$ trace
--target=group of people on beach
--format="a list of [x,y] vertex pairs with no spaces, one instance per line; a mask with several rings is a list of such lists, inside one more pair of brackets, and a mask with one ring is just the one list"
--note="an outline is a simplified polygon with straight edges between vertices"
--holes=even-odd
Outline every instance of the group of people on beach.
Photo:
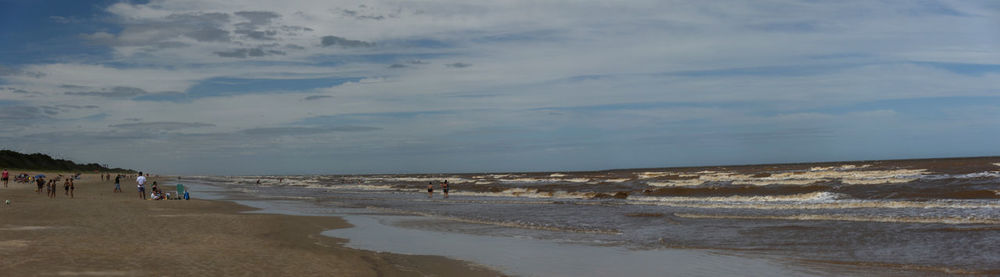
[[171,197],[170,193],[162,191],[158,186],[156,181],[154,181],[151,187],[151,194],[150,196],[152,200],[157,200],[170,199]]
[[[53,178],[46,178],[44,175],[40,174],[31,179],[37,186],[35,192],[40,194],[43,190],[46,191],[46,196],[50,198],[55,198],[58,191],[58,183],[62,182],[65,195],[75,199],[75,180],[80,179],[82,174],[77,173],[69,177],[64,177],[61,173]],[[108,173],[99,173],[100,177],[102,181],[109,181],[113,179],[115,185],[113,192],[116,193],[122,192],[121,183],[122,178],[127,178],[131,176],[127,175],[117,174],[112,178],[112,174]],[[151,192],[149,196],[152,200],[170,199],[172,195],[168,192],[165,192],[159,188],[158,184],[154,181],[151,187]],[[148,175],[140,171],[136,178],[137,188],[140,199],[146,199],[145,186]],[[9,173],[7,169],[3,169],[0,181],[6,189],[8,185],[9,179]]]
[[[123,192],[121,188],[121,179],[127,176],[126,175],[118,174],[117,174],[113,177],[114,183],[115,186],[113,190],[113,193],[118,193]],[[102,181],[111,181],[113,176],[109,173],[101,173],[100,176]]]
[[[171,193],[163,191],[158,185],[157,181],[153,181],[150,190],[149,199],[153,200],[176,199],[180,199],[181,195],[172,196]],[[145,185],[147,182],[148,173],[144,175],[143,172],[139,172],[139,174],[136,178],[137,190],[139,194],[139,198],[145,200],[146,198],[145,190],[146,192]],[[119,178],[115,178],[116,186],[116,190],[120,191],[119,182]]]
[[[448,198],[449,196],[449,192],[450,188],[447,180],[444,180],[440,182],[440,187],[442,188],[443,192],[444,198]],[[427,185],[428,198],[432,198],[434,189],[433,182],[429,182],[428,187]]]
[[40,193],[43,189],[47,192],[47,197],[51,198],[55,198],[57,194],[58,189],[57,188],[59,181],[63,181],[64,190],[64,194],[71,198],[75,198],[75,183],[73,177],[64,178],[60,173],[57,177],[47,180],[46,180],[44,176],[39,176],[34,180],[37,186],[36,193]]

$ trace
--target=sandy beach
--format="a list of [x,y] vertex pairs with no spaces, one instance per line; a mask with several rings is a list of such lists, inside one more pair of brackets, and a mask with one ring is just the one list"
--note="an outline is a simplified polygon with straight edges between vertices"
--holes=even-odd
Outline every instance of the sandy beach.
[[[233,276],[496,276],[501,273],[474,264],[435,256],[402,255],[359,250],[344,247],[345,240],[319,235],[324,230],[348,227],[347,222],[335,217],[315,217],[242,213],[253,209],[229,202],[193,199],[155,201],[138,199],[133,180],[122,181],[123,193],[113,193],[113,181],[100,181],[99,175],[85,174],[76,184],[75,199],[65,195],[60,181],[56,199],[47,198],[44,192],[35,193],[35,185],[11,182],[7,188],[0,187],[0,200],[11,200],[11,205],[0,205],[0,275],[11,276]],[[150,182],[168,183],[166,178],[151,178]],[[53,178],[55,173],[45,173]]]

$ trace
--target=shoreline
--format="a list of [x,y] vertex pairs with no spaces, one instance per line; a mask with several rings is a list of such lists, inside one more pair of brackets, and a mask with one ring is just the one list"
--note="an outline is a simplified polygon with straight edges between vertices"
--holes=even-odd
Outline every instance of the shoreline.
[[[426,194],[418,190],[407,190],[405,186],[378,186],[390,182],[406,182],[409,175],[381,177],[367,186],[353,186],[351,176],[342,179],[302,178],[282,185],[254,184],[255,177],[204,178],[205,185],[216,184],[232,193],[223,193],[238,203],[263,209],[267,212],[302,215],[328,215],[342,217],[358,227],[324,233],[350,239],[349,247],[369,250],[413,254],[438,255],[476,262],[514,274],[531,276],[597,276],[613,274],[594,274],[600,270],[614,270],[614,274],[638,276],[660,276],[660,272],[689,272],[693,275],[740,276],[750,271],[761,272],[753,275],[900,276],[950,273],[985,274],[996,272],[987,266],[971,267],[958,263],[880,260],[878,256],[842,259],[837,253],[811,256],[795,253],[805,248],[780,248],[786,237],[796,245],[810,245],[814,242],[831,244],[854,239],[826,235],[814,237],[807,234],[817,230],[830,234],[851,230],[855,227],[868,228],[872,234],[881,235],[900,228],[921,228],[919,232],[902,234],[941,233],[934,226],[923,223],[843,223],[834,221],[772,220],[735,223],[720,220],[688,219],[675,216],[676,209],[653,209],[643,205],[614,205],[617,200],[610,200],[605,213],[592,208],[603,202],[581,200],[578,206],[556,200],[531,200],[466,196],[449,199],[427,199]],[[803,237],[772,236],[778,247],[763,247],[750,243],[748,247],[724,247],[698,246],[672,247],[662,241],[650,248],[617,247],[606,242],[624,241],[633,237],[621,239],[586,235],[568,238],[577,232],[563,233],[537,228],[506,228],[503,220],[476,221],[478,215],[494,215],[529,214],[525,217],[510,217],[505,219],[531,219],[537,215],[532,211],[564,209],[565,213],[541,215],[546,219],[626,218],[615,222],[636,222],[630,214],[651,210],[667,214],[638,219],[652,224],[661,223],[677,233],[661,233],[670,243],[672,234],[680,241],[699,234],[687,232],[682,228],[711,229],[721,226],[747,229],[734,240],[777,233],[803,233]],[[767,266],[747,266],[754,263],[739,259],[714,263],[708,258],[686,260],[690,256],[673,250],[688,250],[689,255],[704,251],[731,257],[770,261],[783,269]],[[895,249],[890,245],[881,248],[843,247],[845,251]],[[740,268],[740,272],[723,272],[717,267],[721,264],[730,265],[722,269]],[[565,247],[574,244],[586,246],[590,241],[606,247]],[[451,176],[417,176],[411,182],[426,181],[420,178],[438,178]],[[657,255],[660,259],[645,259],[647,255]],[[579,217],[585,211],[593,217]],[[501,208],[508,212],[493,212]],[[625,251],[634,249],[655,251]],[[573,178],[580,176],[555,176]]]
[[[8,188],[0,187],[0,200],[12,200],[11,206],[0,204],[0,272],[17,276],[54,275],[170,276],[209,275],[287,275],[330,276],[495,276],[503,274],[481,265],[439,256],[396,254],[355,249],[344,246],[347,240],[321,235],[323,231],[351,227],[344,219],[331,216],[298,216],[274,214],[246,213],[257,209],[226,200],[139,200],[133,181],[123,181],[121,193],[112,193],[113,181],[101,181],[97,174],[85,174],[76,184],[75,198],[66,197],[60,180],[55,200],[47,198],[44,193],[36,193],[34,184],[10,183]],[[175,180],[169,177],[149,178],[164,183]]]

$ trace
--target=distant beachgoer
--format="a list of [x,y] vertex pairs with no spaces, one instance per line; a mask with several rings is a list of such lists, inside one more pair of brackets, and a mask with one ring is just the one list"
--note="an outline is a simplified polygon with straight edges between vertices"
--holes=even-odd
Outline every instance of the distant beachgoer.
[[116,176],[114,181],[115,187],[113,191],[114,192],[122,192],[120,185],[120,180],[122,176],[120,174]]
[[444,180],[441,185],[443,192],[444,198],[448,198],[449,194],[449,185],[447,181],[448,180]]
[[45,180],[42,178],[35,179],[37,186],[36,192],[39,193],[41,192],[43,188],[46,184]]
[[117,174],[119,175],[115,176],[115,190],[110,191],[113,192],[122,192],[122,187],[121,183],[122,179],[122,175],[121,174]]
[[2,179],[0,179],[4,184],[5,189],[8,186],[9,176],[7,169],[4,169],[2,173]]
[[260,179],[257,179],[256,182],[257,185],[260,185],[261,183]]
[[51,180],[50,183],[51,198],[55,198],[57,193],[58,179],[53,179],[55,180]]
[[64,190],[65,190],[64,194],[67,196],[69,196],[70,187],[70,183],[72,178],[67,178],[64,182]]
[[74,181],[71,179],[69,179],[69,196],[72,198],[74,198],[74,194],[75,188]]
[[427,185],[428,198],[432,198],[433,194],[433,182],[429,182],[428,187]]
[[145,193],[145,189],[144,185],[146,181],[146,177],[143,176],[141,171],[140,173],[139,171],[139,175],[136,180],[137,184],[137,189],[139,193],[139,197],[144,200],[146,199]]

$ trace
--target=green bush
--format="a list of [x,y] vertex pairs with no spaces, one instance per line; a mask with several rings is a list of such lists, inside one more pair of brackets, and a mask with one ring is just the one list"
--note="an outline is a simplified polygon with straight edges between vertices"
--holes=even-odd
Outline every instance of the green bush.
[[30,154],[24,154],[9,150],[0,150],[0,168],[38,170],[69,171],[92,172],[92,171],[134,173],[134,170],[118,168],[108,168],[96,163],[82,164],[78,164],[72,161],[61,159],[55,159],[45,154],[38,153]]

